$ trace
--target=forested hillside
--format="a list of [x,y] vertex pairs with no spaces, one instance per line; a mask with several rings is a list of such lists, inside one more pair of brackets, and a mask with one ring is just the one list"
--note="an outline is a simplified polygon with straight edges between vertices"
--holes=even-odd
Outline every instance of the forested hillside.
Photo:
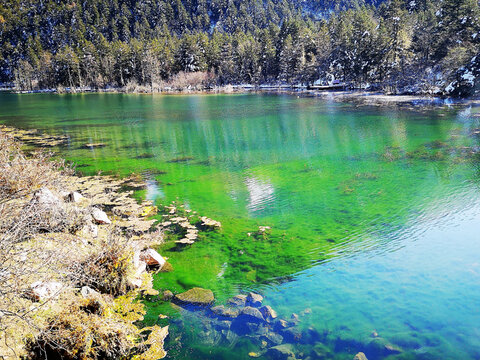
[[480,52],[480,13],[478,0],[392,0],[388,1],[328,0],[100,0],[69,1],[65,0],[0,0],[0,82],[14,81],[22,89],[63,87],[121,87],[138,84],[155,88],[177,76],[188,77],[189,73],[204,74],[198,78],[215,85],[242,83],[258,84],[265,83],[309,84],[319,79],[324,82],[336,79],[355,87],[376,88],[391,92],[422,92],[472,95],[478,87],[476,55]]

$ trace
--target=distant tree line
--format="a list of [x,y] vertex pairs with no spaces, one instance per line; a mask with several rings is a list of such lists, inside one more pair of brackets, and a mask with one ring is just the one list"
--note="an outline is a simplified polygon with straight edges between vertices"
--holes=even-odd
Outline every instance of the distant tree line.
[[179,73],[208,72],[211,84],[265,83],[310,84],[319,79],[326,82],[337,79],[354,87],[371,87],[393,92],[437,92],[449,90],[473,78],[472,89],[478,85],[475,56],[480,56],[480,10],[478,0],[392,0],[380,3],[359,1],[215,0],[86,0],[79,2],[60,0],[2,0],[0,4],[0,82],[14,81],[22,89],[65,87],[124,87],[131,82],[148,86],[167,81]]

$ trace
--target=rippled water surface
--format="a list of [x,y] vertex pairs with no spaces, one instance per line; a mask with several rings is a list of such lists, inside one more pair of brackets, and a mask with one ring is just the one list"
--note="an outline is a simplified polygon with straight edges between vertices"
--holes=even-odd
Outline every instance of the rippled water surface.
[[[63,156],[76,162],[82,173],[143,174],[150,184],[143,194],[163,205],[173,200],[223,223],[221,232],[205,234],[191,247],[179,252],[168,242],[160,251],[171,260],[174,272],[156,275],[155,287],[179,292],[195,286],[213,289],[219,304],[229,297],[250,290],[262,293],[269,304],[286,320],[295,312],[300,318],[301,341],[292,346],[298,359],[351,358],[361,350],[371,359],[480,359],[480,173],[479,138],[471,134],[480,124],[480,108],[367,107],[292,96],[254,95],[164,96],[97,94],[81,95],[24,95],[0,94],[0,123],[70,135],[67,147],[56,149]],[[253,335],[229,338],[201,312],[181,311],[159,301],[150,302],[146,323],[156,323],[161,312],[174,318],[168,346],[172,358],[199,359],[246,359],[250,351],[262,355],[264,344]],[[399,351],[378,350],[372,343],[372,332]],[[248,236],[261,226],[273,228],[267,236]],[[104,148],[83,149],[84,143],[106,143]]]

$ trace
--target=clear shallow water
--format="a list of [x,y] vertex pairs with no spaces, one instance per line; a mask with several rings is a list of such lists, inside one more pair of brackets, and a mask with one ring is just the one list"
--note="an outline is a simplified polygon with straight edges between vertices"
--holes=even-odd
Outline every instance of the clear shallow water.
[[[319,358],[319,343],[326,358],[352,358],[357,351],[367,351],[372,331],[403,349],[403,353],[389,358],[480,359],[480,235],[479,156],[468,154],[479,146],[477,138],[470,136],[471,131],[479,126],[479,109],[357,107],[352,104],[333,103],[311,98],[265,95],[173,96],[119,95],[24,95],[0,94],[0,122],[26,128],[36,128],[52,133],[67,133],[70,137],[69,146],[58,149],[61,155],[80,164],[78,169],[86,174],[100,171],[122,175],[141,172],[150,182],[145,195],[163,204],[178,198],[187,206],[223,223],[223,231],[205,236],[192,247],[182,252],[174,252],[170,243],[161,248],[176,270],[169,274],[160,274],[155,281],[156,288],[180,291],[195,286],[212,288],[220,304],[231,296],[248,289],[260,292],[281,317],[289,318],[292,312],[301,315],[300,330],[313,326],[322,337],[296,346],[298,356]],[[258,351],[258,344],[240,339],[230,344],[205,333],[205,318],[185,312],[179,316],[185,328],[172,327],[170,354],[176,358],[246,358],[249,351]],[[151,302],[147,322],[155,322],[160,311],[179,317],[167,303]],[[265,239],[255,239],[246,233],[256,231],[259,225],[270,225],[273,232]],[[86,142],[103,142],[107,147],[93,150],[81,148]]]

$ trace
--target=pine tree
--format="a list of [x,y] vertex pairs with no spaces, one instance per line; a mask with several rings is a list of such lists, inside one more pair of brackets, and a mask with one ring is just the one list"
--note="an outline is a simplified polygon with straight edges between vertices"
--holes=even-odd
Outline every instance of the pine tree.
[[289,33],[283,42],[280,50],[278,62],[279,66],[278,80],[285,83],[289,82],[293,75],[293,71],[292,66],[295,60],[295,52],[292,39],[292,37]]
[[480,18],[479,5],[476,0],[443,0],[437,14],[438,21],[437,26],[436,33],[440,41],[438,48],[438,55],[440,56],[445,55],[448,50],[452,45],[465,43],[469,44],[472,40],[472,35],[478,31]]
[[367,8],[363,7],[353,13],[353,28],[352,32],[354,52],[352,58],[352,69],[355,83],[359,84],[364,83],[370,80],[370,74],[375,65],[375,53],[373,53],[374,47],[373,45],[376,38],[376,29],[378,24],[376,22],[373,18],[373,14],[369,12]]
[[261,73],[260,75],[263,82],[268,82],[275,78],[277,73],[277,65],[275,43],[275,39],[279,29],[272,26],[268,29],[263,30],[259,31],[258,38],[259,45],[260,47],[259,51],[260,55],[259,62],[261,69]]
[[236,76],[235,71],[234,52],[232,43],[230,37],[224,37],[223,43],[221,47],[221,53],[220,60],[218,68],[218,77],[220,82],[225,84],[232,83]]
[[420,62],[423,66],[427,66],[431,65],[433,55],[434,55],[436,39],[435,29],[437,25],[435,11],[436,13],[436,8],[432,2],[428,1],[424,6],[424,10],[419,12],[418,12],[413,34],[412,45],[415,52]]
[[353,59],[355,50],[353,46],[353,24],[352,13],[351,11],[347,11],[334,19],[332,29],[333,27],[332,40],[333,47],[332,54],[333,58],[331,63],[332,71],[337,79],[341,79],[345,82],[350,81],[353,73]]
[[66,46],[66,47],[62,49],[56,54],[55,59],[56,66],[55,67],[57,72],[56,77],[59,84],[65,85],[69,87],[74,88],[76,84],[80,84],[81,81],[80,76],[80,62],[74,50],[70,46]]

